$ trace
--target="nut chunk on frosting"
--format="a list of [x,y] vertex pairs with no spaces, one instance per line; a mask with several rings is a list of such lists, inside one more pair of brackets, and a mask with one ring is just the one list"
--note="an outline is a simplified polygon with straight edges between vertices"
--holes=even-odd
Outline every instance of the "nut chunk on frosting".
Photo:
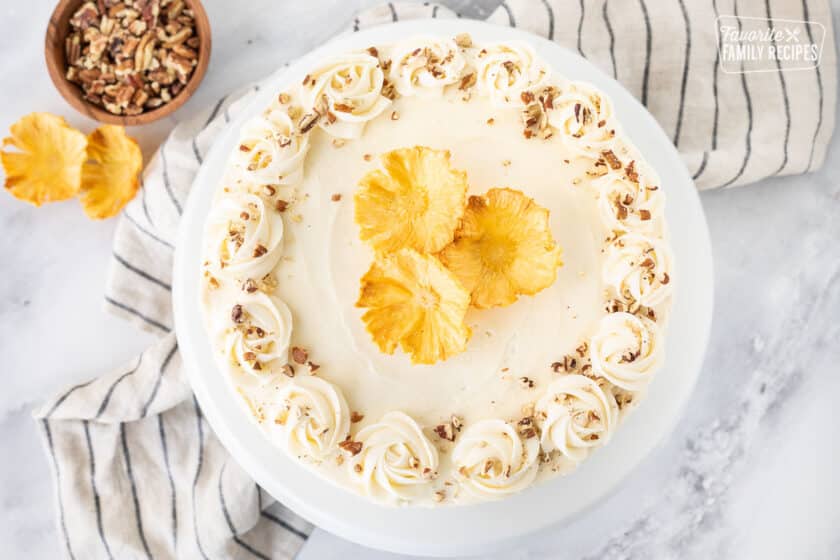
[[219,330],[219,335],[223,340],[223,348],[229,363],[245,372],[265,381],[269,380],[272,374],[279,372],[281,367],[287,363],[289,342],[292,329],[292,316],[287,306],[281,301],[262,292],[248,293],[243,292],[236,299],[228,315],[224,317],[223,324]]
[[590,357],[593,372],[605,378],[613,384],[628,391],[641,391],[646,387],[661,364],[663,339],[660,329],[654,321],[624,312],[607,314],[600,322],[598,331],[590,340]]
[[451,39],[428,37],[408,41],[396,46],[391,55],[390,78],[399,93],[404,96],[418,95],[441,95],[446,86],[459,82],[467,61],[456,43]]
[[369,496],[395,500],[410,499],[418,487],[426,484],[436,476],[439,465],[438,452],[414,420],[402,412],[395,411],[386,414],[376,423],[361,430],[355,437],[356,442],[361,443],[361,450],[352,457],[348,464],[351,477],[361,483]]
[[246,178],[262,184],[294,185],[302,181],[304,160],[308,149],[308,136],[296,132],[294,124],[287,113],[276,108],[247,122],[242,128],[238,148],[233,152],[232,163]]
[[611,148],[617,131],[617,124],[614,118],[611,102],[591,85],[579,82],[570,83],[558,96],[552,100],[553,109],[548,113],[549,122],[557,131],[565,146],[578,155],[599,158],[603,150]]
[[210,266],[218,276],[231,280],[260,279],[274,268],[282,254],[284,229],[282,217],[277,213],[266,208],[264,200],[259,196],[245,192],[230,192],[222,195],[216,202],[209,218],[207,235],[210,240]]
[[460,441],[453,451],[452,460],[461,480],[463,487],[470,493],[479,497],[488,498],[499,497],[519,491],[531,484],[537,474],[538,468],[539,441],[537,437],[523,439],[511,425],[501,420],[489,419],[471,425],[460,437]]
[[564,376],[551,383],[544,397],[538,401],[536,408],[542,431],[541,442],[544,451],[549,452],[556,450],[573,461],[578,462],[584,460],[591,449],[608,441],[619,419],[619,413],[616,401],[607,384],[602,379],[601,383],[582,375],[574,374]]
[[479,93],[488,96],[495,105],[518,107],[524,105],[523,93],[532,88],[542,85],[548,74],[547,68],[528,45],[517,43],[491,45],[479,51],[476,58],[477,74],[477,85]]
[[288,451],[298,457],[321,460],[331,455],[338,450],[338,446],[348,435],[350,423],[348,407],[345,399],[337,387],[321,378],[313,376],[298,376],[284,386],[276,397],[279,402],[283,403],[281,409],[273,417],[274,424],[278,425],[284,435]]
[[652,307],[664,302],[671,293],[671,258],[670,251],[664,241],[636,233],[627,233],[612,241],[606,248],[603,270],[603,280],[614,292],[617,298],[626,302]]
[[385,78],[378,58],[366,53],[352,53],[331,60],[304,77],[301,92],[305,111],[310,115],[316,115],[318,125],[331,135],[339,138],[354,139],[361,136],[365,123],[377,117],[390,105],[390,100],[382,95]]

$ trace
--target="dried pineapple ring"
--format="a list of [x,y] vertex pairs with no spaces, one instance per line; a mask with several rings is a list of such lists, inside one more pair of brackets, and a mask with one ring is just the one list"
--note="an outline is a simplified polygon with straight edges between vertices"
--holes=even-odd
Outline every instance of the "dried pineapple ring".
[[452,241],[455,230],[463,213],[467,187],[466,172],[451,168],[449,152],[417,146],[390,151],[382,156],[383,170],[371,171],[360,180],[360,188],[355,195],[355,218],[361,229],[360,238],[369,242],[378,251],[393,252],[407,246],[421,252],[437,252]]
[[91,161],[86,162],[82,169],[82,186],[80,197],[85,213],[92,219],[102,219],[114,216],[135,196],[139,187],[138,175],[142,167],[142,153],[136,142],[125,134],[124,128],[116,125],[103,125],[88,136],[88,156]]
[[472,305],[479,308],[508,305],[514,302],[519,294],[532,295],[551,285],[556,278],[556,268],[562,264],[560,247],[554,241],[549,225],[549,212],[519,191],[506,188],[493,188],[483,196],[471,196],[461,224],[452,243],[442,250],[439,256],[444,265],[451,270],[471,293]]
[[63,200],[73,197],[80,189],[82,165],[86,158],[85,150],[87,142],[84,134],[70,127],[63,118],[47,113],[30,113],[10,127],[11,136],[3,139],[3,147],[12,146],[20,151],[1,151],[0,157],[6,175],[5,186],[13,196],[38,206],[44,203]]
[[433,256],[421,254],[410,248],[405,248],[394,254],[380,254],[361,280],[360,297],[355,306],[368,309],[362,317],[368,331],[382,352],[392,354],[398,344],[411,356],[412,363],[431,364],[448,358],[465,350],[471,331],[463,322],[469,303],[469,294],[452,274]]

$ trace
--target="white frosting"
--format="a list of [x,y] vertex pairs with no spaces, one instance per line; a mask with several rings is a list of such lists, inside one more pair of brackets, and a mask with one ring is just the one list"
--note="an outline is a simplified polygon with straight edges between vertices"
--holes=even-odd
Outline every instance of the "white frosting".
[[629,391],[641,391],[646,387],[661,364],[664,340],[657,324],[649,319],[622,312],[607,314],[599,324],[598,332],[592,337],[589,345],[591,362],[593,372],[605,378],[616,386]]
[[243,191],[234,191],[221,195],[216,201],[208,218],[207,235],[210,241],[210,266],[216,275],[232,280],[253,279],[260,279],[274,268],[282,254],[284,229],[281,214],[268,209],[263,199],[259,196]]
[[539,447],[539,440],[535,437],[523,440],[517,433],[513,426],[501,420],[492,419],[481,421],[471,425],[459,436],[458,442],[452,453],[452,460],[464,488],[469,492],[485,498],[500,497],[520,490],[531,484],[537,474]]
[[609,387],[583,375],[573,374],[562,376],[550,385],[536,407],[541,428],[541,444],[544,451],[549,452],[556,450],[573,461],[579,462],[586,458],[591,449],[607,442],[619,420],[619,413],[616,401]]
[[400,95],[407,96],[418,95],[441,95],[445,87],[459,82],[467,60],[453,40],[435,37],[425,37],[404,42],[396,46],[390,54],[392,62],[389,71],[390,78]]
[[[263,381],[267,381],[288,361],[288,351],[292,326],[292,316],[285,303],[262,292],[247,293],[242,291],[232,299],[233,304],[220,312],[218,319],[217,336],[221,340],[227,363]],[[233,305],[239,305],[241,309],[242,323],[234,323],[231,316]]]
[[[599,192],[599,209],[605,225],[615,231],[657,232],[661,230],[664,217],[664,196],[658,187],[659,181],[655,174],[636,160],[632,160],[640,179],[636,182],[628,178],[624,169],[611,171],[593,182],[593,187]],[[630,163],[626,160],[625,165]]]
[[233,163],[248,180],[265,184],[276,184],[291,185],[299,183],[302,177],[303,162],[309,146],[308,136],[296,133],[294,125],[286,111],[275,108],[246,122],[241,131],[239,144],[232,156]]
[[439,460],[437,450],[424,434],[418,424],[409,416],[401,412],[394,411],[386,414],[376,423],[365,427],[355,436],[354,440],[362,443],[362,450],[348,462],[348,471],[357,482],[361,484],[368,496],[389,498],[398,500],[411,498],[417,486],[425,485],[437,475]]
[[350,139],[359,137],[362,133],[365,123],[377,117],[390,105],[390,101],[381,94],[384,83],[384,74],[378,58],[366,53],[352,53],[337,58],[321,66],[309,74],[306,84],[301,87],[301,95],[305,110],[309,111],[319,107],[322,99],[326,100],[327,108],[334,119],[334,123],[325,115],[318,120],[318,125],[332,136]]
[[603,269],[603,281],[611,288],[618,299],[628,302],[635,302],[647,307],[653,307],[665,301],[671,295],[672,282],[671,251],[663,240],[636,233],[625,233],[616,239],[606,247]]
[[[224,368],[259,420],[268,414],[265,433],[285,449],[339,484],[379,501],[433,504],[438,501],[468,503],[506,495],[575,465],[610,437],[620,419],[615,400],[639,402],[635,393],[644,389],[660,364],[664,339],[655,321],[626,313],[603,314],[605,298],[655,307],[657,318],[666,314],[672,280],[670,248],[665,237],[664,206],[658,178],[621,134],[608,99],[586,84],[569,84],[538,59],[528,45],[498,44],[461,49],[449,38],[423,37],[365,52],[350,53],[317,67],[290,96],[287,107],[302,107],[302,118],[292,120],[278,104],[245,125],[207,223],[205,257],[210,278],[203,287],[204,310]],[[564,266],[552,286],[509,307],[468,312],[467,321],[475,334],[465,352],[433,366],[415,366],[403,355],[384,355],[375,348],[355,306],[360,280],[373,259],[370,248],[358,238],[352,196],[357,180],[374,166],[375,156],[392,149],[419,145],[451,151],[454,166],[469,173],[469,194],[480,194],[502,182],[517,186],[550,211],[552,232],[564,244]],[[539,94],[554,134],[529,138],[522,134],[523,93]],[[558,376],[547,367],[562,353],[569,354],[586,339],[595,380],[581,375]],[[419,426],[435,426],[454,412],[464,419],[464,430],[438,451]],[[320,365],[316,377],[299,370],[294,378],[278,375],[286,364],[292,335],[294,345],[307,349]],[[556,188],[582,178],[606,149],[622,160],[622,167],[590,181],[592,189]],[[520,436],[516,425],[486,418],[520,418],[523,405],[535,403],[540,434]],[[364,416],[353,445],[340,445],[351,431],[347,401]],[[288,220],[258,193],[274,192],[291,203]],[[457,84],[475,71],[475,94],[466,97]],[[268,286],[259,280],[271,272],[272,294],[242,290]],[[560,459],[541,469],[540,448]],[[400,94],[392,101],[383,95],[385,85]],[[523,374],[535,382],[529,389],[516,380]],[[317,127],[300,130],[317,111]],[[462,493],[441,483],[458,479]],[[235,305],[241,306],[240,323],[233,322]],[[294,333],[291,314],[281,298],[295,310]],[[558,168],[557,157],[571,160]]]
[[498,106],[513,106],[517,107],[525,105],[521,97],[522,93],[543,84],[548,74],[548,70],[541,59],[537,58],[532,48],[525,44],[515,43],[493,44],[480,50],[476,56],[477,84],[479,93],[487,96]]
[[340,390],[330,382],[313,375],[298,375],[280,389],[277,398],[280,409],[270,416],[269,420],[279,427],[288,450],[292,455],[318,460],[322,460],[337,452],[339,442],[344,441],[349,432],[350,423],[348,406]]
[[567,148],[578,155],[596,158],[600,156],[602,151],[611,148],[615,145],[615,136],[618,131],[618,126],[614,119],[612,105],[609,99],[601,94],[591,85],[580,82],[571,82],[552,100],[552,109],[548,111],[548,122],[556,129]]

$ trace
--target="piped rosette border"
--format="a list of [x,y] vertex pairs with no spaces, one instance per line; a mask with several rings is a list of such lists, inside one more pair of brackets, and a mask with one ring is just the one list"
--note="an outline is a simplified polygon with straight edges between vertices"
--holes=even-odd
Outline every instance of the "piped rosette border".
[[[414,37],[398,44],[343,54],[318,64],[294,87],[278,94],[266,110],[243,126],[206,224],[203,280],[204,294],[225,293],[225,297],[209,297],[205,310],[220,361],[256,420],[292,456],[315,466],[329,461],[340,465],[354,488],[373,500],[390,503],[453,502],[462,493],[478,500],[500,498],[530,486],[543,469],[569,470],[610,439],[623,417],[644,392],[663,361],[663,327],[672,298],[673,260],[665,231],[664,196],[656,176],[624,136],[609,100],[593,86],[560,77],[525,43],[476,44],[465,34],[454,37]],[[392,411],[371,423],[362,423],[340,390],[293,340],[294,311],[277,297],[274,271],[284,254],[284,221],[299,197],[311,135],[317,131],[329,135],[336,146],[360,137],[371,120],[388,117],[393,101],[402,96],[439,96],[454,90],[465,102],[475,95],[490,99],[495,107],[520,114],[523,137],[539,141],[558,136],[566,157],[575,156],[591,162],[590,181],[604,229],[602,281],[606,313],[575,352],[550,365],[557,375],[520,419],[481,419],[464,426],[456,417],[437,426],[422,426],[402,411]],[[257,398],[254,388],[274,387],[270,398]]]

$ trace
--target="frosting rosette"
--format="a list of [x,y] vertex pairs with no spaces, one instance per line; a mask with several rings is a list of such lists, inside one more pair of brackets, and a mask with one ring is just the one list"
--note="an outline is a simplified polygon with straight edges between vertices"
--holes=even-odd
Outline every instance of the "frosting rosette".
[[531,484],[538,471],[539,439],[535,436],[524,440],[509,423],[496,419],[488,419],[469,426],[461,435],[458,443],[452,453],[452,460],[464,488],[472,494],[485,498],[499,497],[519,491]]
[[586,458],[592,448],[607,442],[619,420],[619,410],[615,399],[607,384],[579,374],[572,374],[563,376],[550,384],[544,396],[537,402],[536,409],[541,428],[541,443],[543,451],[550,452],[555,450],[575,462],[579,462]]
[[301,91],[306,112],[311,109],[319,114],[318,124],[331,135],[339,138],[354,139],[360,136],[366,123],[381,114],[390,104],[390,100],[382,95],[385,77],[378,58],[366,53],[351,53],[326,63],[305,77]]
[[292,326],[292,316],[287,306],[280,300],[257,290],[253,293],[242,292],[236,299],[220,330],[224,340],[223,349],[230,364],[266,382],[288,361],[288,350]]
[[664,218],[664,196],[658,186],[659,181],[655,174],[645,166],[641,166],[634,160],[621,170],[613,170],[593,181],[593,186],[599,195],[598,205],[600,215],[605,225],[613,231],[637,231],[651,233],[661,231]]
[[541,60],[537,58],[530,46],[518,43],[493,44],[481,50],[476,56],[476,81],[479,92],[489,97],[494,104],[504,106],[524,106],[522,96],[523,92],[541,85],[548,74],[547,68]]
[[251,278],[257,280],[269,273],[277,263],[282,253],[284,230],[282,218],[279,213],[269,210],[261,197],[251,193],[239,191],[225,193],[218,198],[208,219],[208,238],[210,239],[211,261],[210,265],[218,276],[234,280]]
[[589,85],[581,82],[571,82],[552,99],[551,108],[548,112],[548,121],[557,131],[565,146],[578,155],[596,158],[600,157],[602,151],[608,149],[615,144],[617,124],[614,118],[612,105],[608,98]]
[[292,185],[301,182],[304,161],[309,145],[307,135],[298,134],[290,117],[286,112],[275,108],[256,118],[250,120],[241,128],[239,145],[232,155],[233,163],[246,178],[261,184],[271,184]]
[[614,292],[618,299],[630,303],[634,302],[647,307],[653,307],[665,301],[671,293],[671,252],[663,240],[632,232],[621,235],[606,247],[603,268],[603,280]]
[[386,414],[376,423],[366,427],[353,438],[362,445],[361,450],[349,460],[349,471],[352,477],[362,484],[367,494],[373,497],[383,496],[393,500],[410,499],[417,487],[426,484],[436,476],[439,464],[438,452],[413,419],[402,412],[394,411]]
[[390,78],[398,92],[403,96],[422,95],[441,95],[446,86],[459,82],[466,65],[466,59],[454,41],[450,39],[430,37],[424,37],[405,42],[395,47],[390,56],[392,62],[389,71]]
[[646,387],[661,364],[663,339],[658,325],[652,320],[625,312],[609,313],[601,319],[597,333],[590,340],[590,355],[592,370],[595,374],[602,376],[616,386],[629,391],[641,391]]
[[269,420],[281,428],[288,451],[298,457],[304,457],[316,460],[327,458],[338,450],[338,444],[345,440],[349,432],[350,422],[348,406],[344,397],[335,385],[319,377],[299,375],[283,386],[277,396],[280,408]]

